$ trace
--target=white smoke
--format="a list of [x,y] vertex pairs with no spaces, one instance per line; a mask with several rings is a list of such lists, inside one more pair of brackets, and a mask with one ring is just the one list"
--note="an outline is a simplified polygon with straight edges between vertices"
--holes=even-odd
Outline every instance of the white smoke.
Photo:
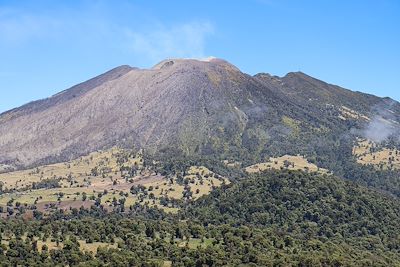
[[385,99],[385,101],[373,108],[375,114],[362,133],[364,137],[375,142],[380,143],[387,140],[392,137],[397,138],[395,139],[400,140],[400,124],[398,120],[399,114],[393,111],[392,109],[399,109],[399,103],[393,100]]
[[394,136],[399,133],[399,127],[390,121],[389,121],[378,115],[373,118],[367,126],[365,130],[364,131],[364,137],[377,143],[380,143],[388,139],[389,137]]

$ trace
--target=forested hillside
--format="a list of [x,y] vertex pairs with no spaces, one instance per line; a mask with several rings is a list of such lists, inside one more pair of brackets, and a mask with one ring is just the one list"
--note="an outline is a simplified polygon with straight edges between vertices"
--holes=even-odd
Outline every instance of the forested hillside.
[[126,211],[116,210],[111,213],[99,206],[93,206],[89,209],[73,209],[69,212],[58,211],[43,218],[38,213],[35,220],[24,221],[21,216],[0,223],[2,244],[0,258],[3,265],[61,266],[267,266],[398,266],[400,262],[400,243],[398,227],[400,223],[400,203],[397,199],[340,179],[326,175],[312,174],[296,171],[268,171],[214,190],[211,194],[186,204],[178,214],[167,214],[160,210],[143,205],[137,204],[126,207]]

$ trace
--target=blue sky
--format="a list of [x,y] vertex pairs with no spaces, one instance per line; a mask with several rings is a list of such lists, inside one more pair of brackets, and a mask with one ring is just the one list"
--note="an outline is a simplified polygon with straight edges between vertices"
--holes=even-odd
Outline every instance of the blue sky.
[[250,74],[265,72],[281,76],[291,71],[301,71],[318,78],[350,89],[400,99],[398,80],[400,76],[400,1],[396,0],[314,0],[293,1],[285,0],[237,0],[167,1],[121,0],[53,1],[49,0],[13,1],[0,0],[0,112],[16,107],[30,101],[49,96],[119,65],[127,64],[138,67],[148,68],[165,58],[174,57],[200,58],[210,56],[224,58]]

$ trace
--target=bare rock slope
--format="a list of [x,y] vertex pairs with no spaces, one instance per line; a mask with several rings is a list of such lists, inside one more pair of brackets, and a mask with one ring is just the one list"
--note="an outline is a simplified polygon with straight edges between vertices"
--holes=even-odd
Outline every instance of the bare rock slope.
[[[71,159],[90,152],[116,145],[143,148],[152,153],[169,150],[184,154],[241,153],[245,151],[253,153],[255,149],[263,148],[274,140],[278,140],[293,133],[293,129],[282,122],[282,117],[286,116],[295,121],[305,121],[313,127],[336,127],[328,117],[333,115],[331,110],[321,111],[319,105],[328,103],[330,98],[336,99],[327,93],[338,95],[346,105],[365,113],[370,112],[367,107],[382,102],[380,98],[347,91],[338,87],[334,87],[302,74],[290,74],[281,79],[264,74],[253,76],[247,75],[231,64],[221,59],[214,59],[206,61],[183,59],[164,60],[151,69],[138,69],[127,66],[121,66],[86,82],[71,88],[49,98],[31,103],[0,115],[0,163],[4,166],[24,167],[38,164]],[[347,98],[354,98],[355,93],[358,97],[349,104]],[[313,97],[318,101],[310,103]],[[302,92],[296,94],[296,88]]]
[[191,60],[167,60],[148,70],[141,70],[123,66],[47,99],[34,102],[0,115],[0,162],[24,166],[49,161],[65,159],[117,144],[132,145],[139,147],[145,147],[150,150],[174,144],[184,151],[189,152],[206,141],[213,125],[210,120],[221,120],[221,125],[237,120],[244,125],[247,119],[245,114],[236,107],[254,98],[250,89],[256,83],[251,77],[242,73],[235,67],[224,61],[215,59],[210,62]]

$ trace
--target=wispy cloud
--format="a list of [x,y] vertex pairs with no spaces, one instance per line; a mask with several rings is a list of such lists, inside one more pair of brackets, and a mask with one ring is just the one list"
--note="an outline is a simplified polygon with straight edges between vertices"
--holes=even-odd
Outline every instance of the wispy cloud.
[[206,56],[205,55],[206,38],[214,33],[214,26],[209,22],[191,22],[169,27],[159,25],[152,30],[145,32],[139,32],[130,29],[126,29],[125,32],[128,38],[130,48],[133,52],[144,56],[153,61],[158,61],[170,57],[181,57],[198,58]]
[[133,54],[144,64],[153,64],[168,57],[187,57],[196,58],[205,56],[207,38],[214,33],[214,25],[206,20],[197,20],[178,23],[160,21],[149,17],[149,21],[142,23],[135,21],[135,18],[129,20],[119,19],[117,14],[113,13],[105,6],[107,2],[103,2],[104,6],[85,6],[78,10],[72,10],[42,11],[30,12],[29,10],[5,8],[0,7],[0,45],[12,48],[19,45],[29,45],[33,42],[38,41],[51,45],[51,41],[59,41],[54,44],[74,42],[70,44],[78,49],[90,49],[94,46],[105,51],[112,49],[121,49],[121,53]]
[[28,41],[32,38],[43,36],[51,30],[56,30],[60,26],[60,22],[58,19],[46,16],[42,16],[26,13],[19,10],[7,9],[0,9],[0,43],[13,45]]

